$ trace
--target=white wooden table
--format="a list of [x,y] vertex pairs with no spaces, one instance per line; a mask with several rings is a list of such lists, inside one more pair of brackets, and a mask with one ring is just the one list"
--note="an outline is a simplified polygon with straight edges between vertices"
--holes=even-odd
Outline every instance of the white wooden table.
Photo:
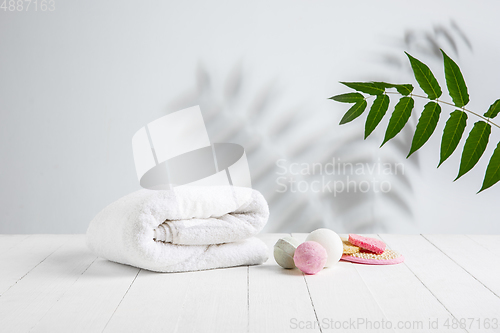
[[[283,234],[266,234],[259,236],[269,245],[270,259],[265,265],[185,273],[161,274],[114,263],[96,257],[85,248],[85,235],[0,235],[0,332],[264,332],[445,332],[500,332],[500,236],[458,235],[373,235],[385,241],[389,247],[404,254],[406,260],[403,264],[388,266],[371,266],[342,262],[313,276],[302,275],[298,270],[286,270],[278,267],[272,256],[272,246]],[[293,234],[302,241],[306,234]]]

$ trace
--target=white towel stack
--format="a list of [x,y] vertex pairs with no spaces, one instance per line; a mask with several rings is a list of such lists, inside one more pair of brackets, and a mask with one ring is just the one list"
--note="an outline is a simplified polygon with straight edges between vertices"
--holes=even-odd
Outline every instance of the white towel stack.
[[90,249],[99,256],[115,262],[126,264],[158,272],[170,272],[191,271],[245,265],[261,264],[267,260],[268,250],[265,244],[254,236],[263,228],[269,216],[268,204],[259,192],[249,188],[229,186],[208,186],[204,187],[182,186],[171,190],[159,191],[143,189],[125,196],[103,209],[91,222],[87,232],[87,242]]

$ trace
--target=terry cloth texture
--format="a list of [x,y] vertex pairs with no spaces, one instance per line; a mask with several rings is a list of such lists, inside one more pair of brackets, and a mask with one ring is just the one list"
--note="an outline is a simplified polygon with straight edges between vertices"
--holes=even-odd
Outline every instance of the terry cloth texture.
[[229,186],[182,186],[169,190],[159,191],[143,189],[132,193],[114,202],[102,210],[91,222],[87,231],[87,243],[89,248],[99,256],[115,262],[159,272],[171,272],[192,271],[235,266],[260,264],[266,261],[268,256],[267,246],[260,240],[254,237],[265,225],[269,216],[268,204],[258,191],[249,188]]

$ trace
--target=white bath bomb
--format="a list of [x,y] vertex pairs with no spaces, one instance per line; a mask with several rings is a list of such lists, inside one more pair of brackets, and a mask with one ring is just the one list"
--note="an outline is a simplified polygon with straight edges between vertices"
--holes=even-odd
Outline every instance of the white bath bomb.
[[314,241],[322,245],[326,249],[328,256],[327,261],[325,267],[330,267],[339,261],[343,253],[343,244],[341,239],[338,234],[331,230],[326,228],[322,228],[314,231],[309,234],[306,241]]
[[274,257],[276,261],[281,267],[286,268],[294,268],[296,267],[293,259],[296,248],[300,245],[300,242],[296,239],[290,236],[288,236],[278,240],[274,247]]

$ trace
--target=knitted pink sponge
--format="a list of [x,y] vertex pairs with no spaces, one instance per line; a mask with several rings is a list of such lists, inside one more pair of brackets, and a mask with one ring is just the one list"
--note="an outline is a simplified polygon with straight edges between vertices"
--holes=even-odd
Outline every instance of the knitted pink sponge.
[[363,264],[382,265],[398,264],[404,261],[404,257],[400,254],[395,251],[389,249],[383,252],[385,253],[379,255],[369,252],[361,252],[350,254],[344,254],[341,259],[347,261]]
[[386,245],[385,243],[377,239],[373,238],[366,237],[354,234],[349,234],[349,241],[350,243],[359,247],[366,250],[373,252],[377,254],[381,254],[385,251]]

